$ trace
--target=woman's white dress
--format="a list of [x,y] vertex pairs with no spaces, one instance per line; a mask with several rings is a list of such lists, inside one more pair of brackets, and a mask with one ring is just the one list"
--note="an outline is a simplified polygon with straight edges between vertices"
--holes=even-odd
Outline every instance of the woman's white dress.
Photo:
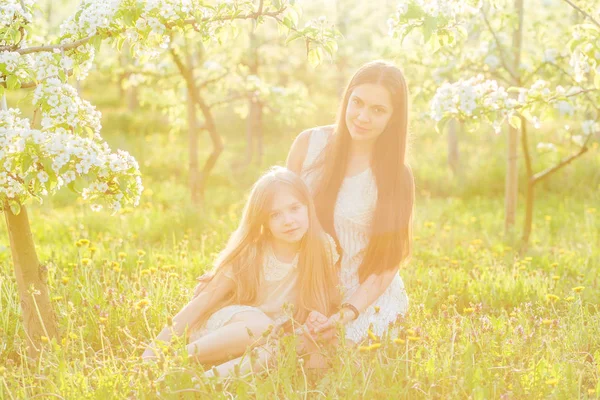
[[[348,300],[359,287],[358,269],[362,261],[369,242],[371,225],[377,201],[377,188],[374,176],[370,168],[359,174],[351,177],[345,178],[339,191],[334,211],[334,228],[342,250],[342,255],[340,277],[344,292],[344,301]],[[396,321],[399,316],[404,316],[408,308],[408,299],[401,276],[396,275],[390,285],[383,294],[356,319],[346,325],[346,339],[357,343],[366,338],[370,326],[374,334],[381,336],[387,331],[390,324]],[[314,194],[316,180],[319,170],[309,169],[314,163],[326,145],[330,135],[328,127],[319,127],[311,131],[307,153],[302,166],[302,177]]]

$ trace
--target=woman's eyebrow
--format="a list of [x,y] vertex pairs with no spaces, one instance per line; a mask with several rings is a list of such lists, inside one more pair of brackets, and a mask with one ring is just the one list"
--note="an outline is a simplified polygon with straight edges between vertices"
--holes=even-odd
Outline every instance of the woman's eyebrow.
[[[389,107],[383,104],[375,104],[370,106],[371,108],[375,107],[379,107],[383,108],[387,110]],[[359,100],[364,103],[366,102],[362,99],[362,98],[355,94],[354,93],[351,97],[355,98]]]

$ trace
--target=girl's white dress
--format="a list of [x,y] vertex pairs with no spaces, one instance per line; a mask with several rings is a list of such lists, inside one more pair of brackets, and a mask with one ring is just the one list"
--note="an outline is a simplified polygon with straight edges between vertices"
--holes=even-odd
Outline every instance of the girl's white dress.
[[[263,268],[264,280],[258,294],[258,306],[240,305],[233,305],[227,306],[213,313],[199,330],[191,333],[189,339],[189,343],[224,326],[237,314],[241,312],[251,311],[266,315],[276,324],[283,322],[290,317],[285,311],[285,304],[296,304],[297,298],[297,273],[298,255],[288,264],[277,259],[271,247],[267,246],[265,250]],[[331,251],[331,255],[334,265],[340,259],[335,248],[335,242],[331,236],[326,235],[327,244]],[[231,274],[225,273],[230,279],[236,279]]]
[[[351,177],[345,178],[339,191],[334,211],[334,228],[342,250],[340,277],[344,292],[344,301],[348,300],[359,287],[358,269],[362,261],[369,243],[371,222],[374,214],[377,198],[377,188],[374,176],[370,168],[361,173]],[[367,337],[369,326],[376,335],[380,336],[386,332],[390,324],[395,322],[399,315],[404,316],[408,308],[408,299],[402,278],[397,274],[390,285],[382,295],[355,320],[346,325],[346,339],[358,343]],[[302,168],[302,177],[314,194],[318,170],[312,169],[308,170],[314,163],[326,145],[330,135],[328,127],[319,127],[311,131],[307,153]]]

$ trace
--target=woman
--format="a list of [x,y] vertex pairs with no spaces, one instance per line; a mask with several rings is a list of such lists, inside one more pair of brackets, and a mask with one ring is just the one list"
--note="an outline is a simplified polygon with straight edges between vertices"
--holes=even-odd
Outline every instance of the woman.
[[407,86],[402,72],[392,64],[381,61],[373,61],[361,67],[352,78],[345,92],[335,125],[315,128],[302,132],[293,143],[287,159],[287,168],[297,173],[306,181],[314,197],[318,217],[323,227],[337,242],[342,254],[340,279],[345,292],[341,310],[328,317],[316,312],[310,314],[307,324],[311,332],[332,338],[337,322],[345,325],[345,339],[358,344],[367,337],[369,329],[378,336],[385,334],[389,326],[406,313],[408,300],[402,279],[398,274],[399,268],[407,259],[411,250],[411,226],[414,198],[414,184],[412,172],[406,161],[408,114],[408,97]]

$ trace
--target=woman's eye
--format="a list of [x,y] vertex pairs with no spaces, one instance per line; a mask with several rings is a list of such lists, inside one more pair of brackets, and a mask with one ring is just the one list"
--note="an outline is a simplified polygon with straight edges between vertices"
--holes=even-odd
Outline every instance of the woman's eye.
[[282,214],[278,212],[276,213],[271,214],[271,218],[274,219],[278,218],[278,217]]
[[384,112],[385,111],[381,108],[376,108],[375,111],[376,113],[380,114]]
[[296,205],[292,207],[292,211],[298,211],[300,208],[300,206],[298,205]]
[[352,98],[351,103],[355,105],[359,104],[359,100],[355,98]]

